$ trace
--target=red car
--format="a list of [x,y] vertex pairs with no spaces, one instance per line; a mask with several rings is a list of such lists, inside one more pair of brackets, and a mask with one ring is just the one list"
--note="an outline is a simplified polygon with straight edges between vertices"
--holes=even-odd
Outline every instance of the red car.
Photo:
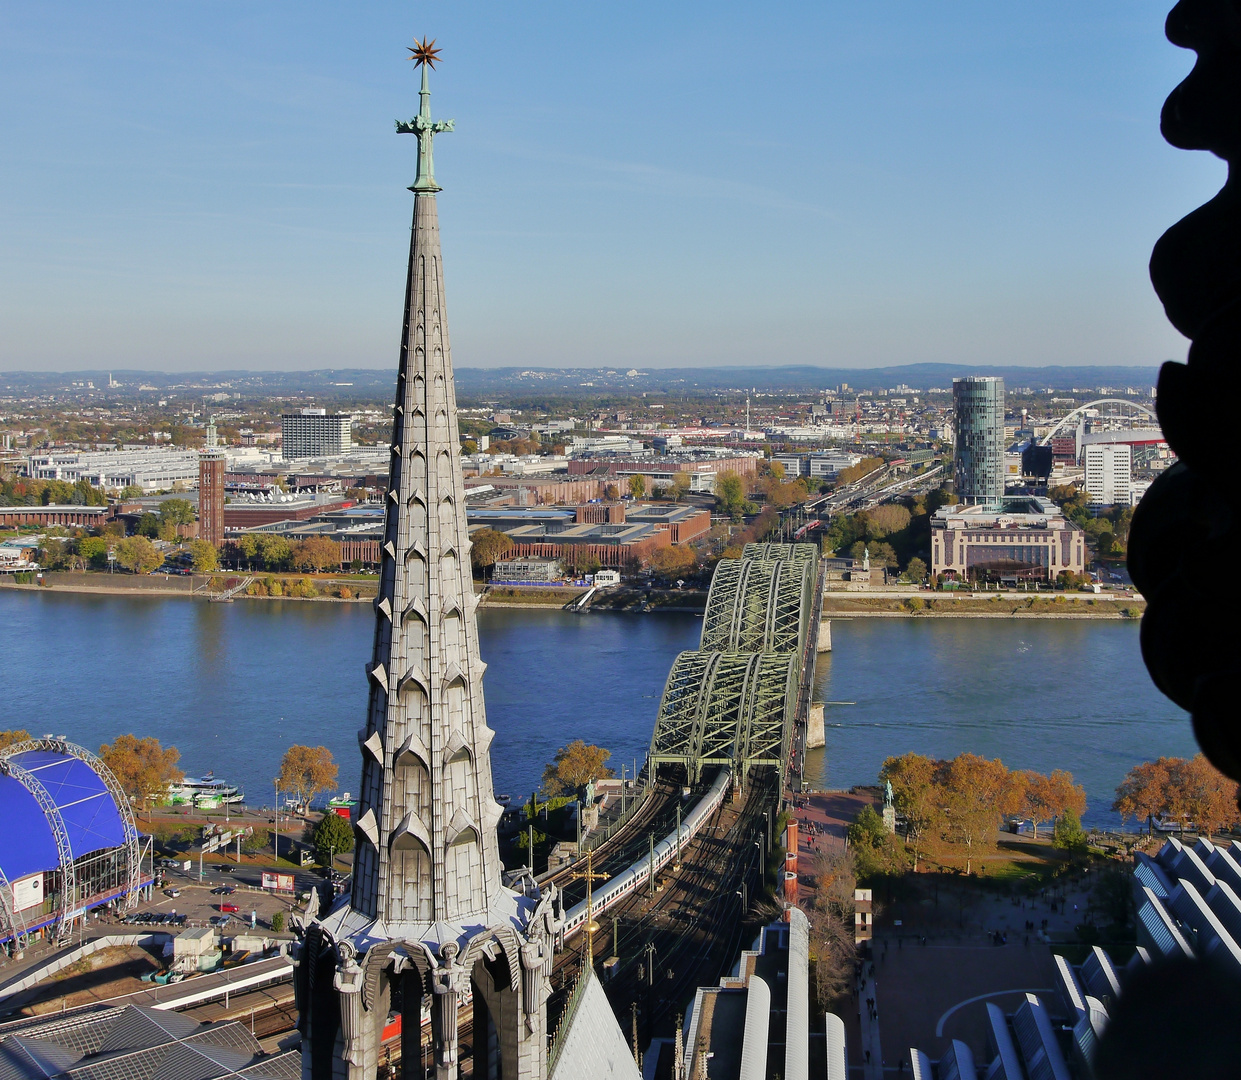
[[219,905],[219,910],[224,913],[235,913],[239,912],[239,906],[233,903],[223,903]]

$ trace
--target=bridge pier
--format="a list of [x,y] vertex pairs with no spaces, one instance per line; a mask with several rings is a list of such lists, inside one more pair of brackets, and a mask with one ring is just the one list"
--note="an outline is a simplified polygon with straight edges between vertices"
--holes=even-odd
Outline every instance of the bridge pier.
[[816,703],[812,702],[809,706],[805,746],[807,750],[825,746],[825,708],[823,703]]
[[831,619],[822,619],[819,624],[816,652],[820,653],[832,651],[831,626]]

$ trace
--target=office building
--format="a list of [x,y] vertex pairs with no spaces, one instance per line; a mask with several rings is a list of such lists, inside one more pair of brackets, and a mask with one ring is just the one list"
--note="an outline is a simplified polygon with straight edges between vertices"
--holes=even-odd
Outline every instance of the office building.
[[1065,518],[1056,504],[1039,497],[1004,498],[991,505],[961,505],[942,508],[932,516],[932,573],[961,581],[1054,581],[1063,570],[1082,575],[1085,568],[1084,534],[1080,527]]
[[33,478],[62,480],[71,484],[83,479],[94,487],[109,491],[139,488],[147,493],[192,486],[197,478],[198,456],[197,451],[143,446],[127,446],[120,450],[94,451],[66,450],[37,453],[27,458],[26,473]]
[[348,414],[330,414],[324,409],[313,409],[307,408],[295,413],[282,414],[282,456],[284,460],[325,457],[347,453],[352,449],[351,432],[352,417]]
[[1131,505],[1132,500],[1132,453],[1130,445],[1118,443],[1087,444],[1084,450],[1085,484],[1091,506]]
[[993,377],[967,377],[953,380],[955,434],[954,479],[957,495],[964,503],[988,503],[1000,501],[1004,491],[1004,379]]

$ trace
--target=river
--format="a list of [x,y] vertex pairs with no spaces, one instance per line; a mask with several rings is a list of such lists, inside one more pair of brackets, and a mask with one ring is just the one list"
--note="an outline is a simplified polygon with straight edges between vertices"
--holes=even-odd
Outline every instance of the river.
[[[153,735],[181,751],[181,765],[192,776],[211,770],[243,787],[252,805],[270,804],[280,757],[292,742],[329,746],[341,766],[340,788],[356,790],[359,762],[355,733],[365,720],[365,663],[370,656],[374,612],[369,605],[266,601],[208,604],[188,599],[0,591],[5,647],[6,714],[0,726],[63,735],[94,750],[119,734]],[[941,757],[969,750],[1039,771],[1068,767],[1089,793],[1088,823],[1112,824],[1111,794],[1129,766],[1148,757],[1195,753],[1187,716],[1155,691],[1139,660],[1137,623],[1057,620],[925,619],[833,620],[834,653],[820,657],[819,692],[827,705],[827,748],[808,755],[808,778],[815,786],[842,787],[873,781],[883,757],[912,750]],[[570,614],[557,610],[482,609],[479,624],[489,724],[497,731],[491,754],[496,791],[519,798],[533,788],[556,749],[577,736],[610,748],[616,769],[645,754],[666,675],[677,652],[697,645],[702,620],[691,615]]]

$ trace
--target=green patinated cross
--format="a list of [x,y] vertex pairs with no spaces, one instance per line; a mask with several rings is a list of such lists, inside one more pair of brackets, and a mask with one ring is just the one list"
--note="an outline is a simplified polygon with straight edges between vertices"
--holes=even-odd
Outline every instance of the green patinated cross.
[[435,182],[433,172],[432,141],[435,134],[454,130],[455,120],[432,121],[430,110],[430,96],[428,76],[429,64],[423,64],[420,94],[420,113],[408,122],[396,121],[397,133],[413,133],[418,137],[419,151],[416,179],[410,189],[416,193],[434,193],[442,190]]

